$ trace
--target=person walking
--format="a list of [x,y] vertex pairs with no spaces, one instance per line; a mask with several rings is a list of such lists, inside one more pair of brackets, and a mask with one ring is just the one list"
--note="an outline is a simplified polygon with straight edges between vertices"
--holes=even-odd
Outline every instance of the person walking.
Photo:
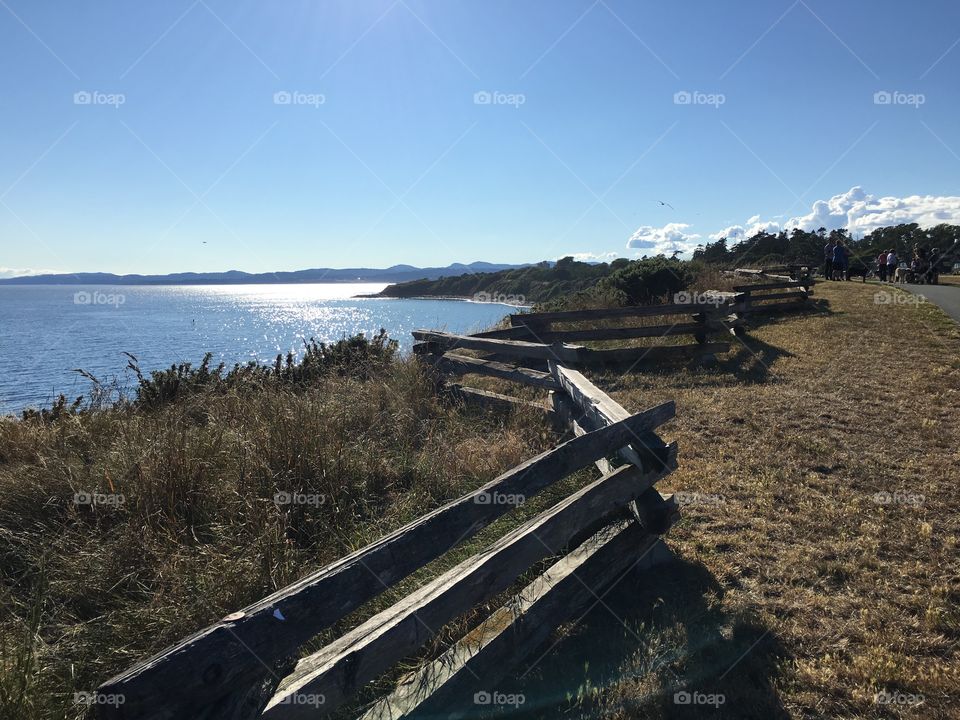
[[878,273],[879,282],[885,282],[887,278],[887,266],[886,262],[887,256],[887,250],[882,250],[877,259]]
[[833,280],[833,260],[836,241],[830,240],[824,247],[824,278],[827,280]]
[[888,282],[894,282],[898,261],[898,259],[894,248],[892,248],[888,251],[886,261]]

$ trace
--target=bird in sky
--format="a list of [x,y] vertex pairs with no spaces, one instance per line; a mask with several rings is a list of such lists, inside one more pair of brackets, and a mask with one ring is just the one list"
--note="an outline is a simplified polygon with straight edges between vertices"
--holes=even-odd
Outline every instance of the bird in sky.
[[670,208],[671,209],[675,210],[675,208],[670,204],[661,200],[657,200],[661,206],[665,206]]

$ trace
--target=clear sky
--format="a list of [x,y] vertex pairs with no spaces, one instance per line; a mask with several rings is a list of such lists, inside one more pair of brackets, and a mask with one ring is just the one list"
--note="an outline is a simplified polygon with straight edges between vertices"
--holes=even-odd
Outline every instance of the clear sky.
[[618,0],[337,0],[168,0],[143,4],[110,0],[0,0],[0,274],[27,270],[141,272],[296,269],[323,266],[441,265],[457,261],[527,262],[573,254],[606,258],[691,248],[721,232],[735,237],[757,227],[850,223],[862,231],[891,220],[960,221],[960,3],[953,1],[848,0],[645,2]]

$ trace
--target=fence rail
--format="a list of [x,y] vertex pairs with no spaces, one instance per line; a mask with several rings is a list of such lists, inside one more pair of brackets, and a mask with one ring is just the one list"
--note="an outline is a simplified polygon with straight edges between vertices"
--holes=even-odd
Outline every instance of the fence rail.
[[741,316],[745,316],[751,313],[772,313],[795,309],[801,309],[807,306],[809,297],[813,294],[812,281],[808,276],[799,280],[780,280],[776,282],[738,286],[734,288],[736,295],[731,305],[731,311]]

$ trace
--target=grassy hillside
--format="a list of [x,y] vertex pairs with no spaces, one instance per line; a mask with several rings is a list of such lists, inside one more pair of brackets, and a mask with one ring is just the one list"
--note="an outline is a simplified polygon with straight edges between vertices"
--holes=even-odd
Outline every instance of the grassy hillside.
[[[960,502],[956,490],[960,460],[960,332],[931,305],[874,304],[871,284],[831,283],[816,286],[821,310],[756,326],[717,366],[592,377],[631,411],[675,398],[678,418],[663,428],[663,436],[680,444],[680,468],[660,488],[685,492],[684,519],[667,537],[680,563],[626,577],[496,689],[524,692],[526,717],[717,717],[713,706],[677,706],[675,692],[723,694],[722,717],[955,717],[960,701]],[[138,405],[0,421],[0,718],[81,718],[88,710],[73,699],[132,662],[331,561],[554,444],[558,439],[536,414],[499,417],[446,405],[415,362],[391,357],[389,350],[356,345],[319,351],[306,363],[232,372],[177,370],[145,380]],[[349,618],[332,632],[349,627],[588,480],[587,470],[509,514],[471,542]],[[432,657],[476,619],[477,614],[445,628],[419,658]],[[275,503],[277,492],[311,495],[317,503],[297,505]],[[385,690],[402,667],[366,694]],[[904,703],[877,703],[878,692]]]

